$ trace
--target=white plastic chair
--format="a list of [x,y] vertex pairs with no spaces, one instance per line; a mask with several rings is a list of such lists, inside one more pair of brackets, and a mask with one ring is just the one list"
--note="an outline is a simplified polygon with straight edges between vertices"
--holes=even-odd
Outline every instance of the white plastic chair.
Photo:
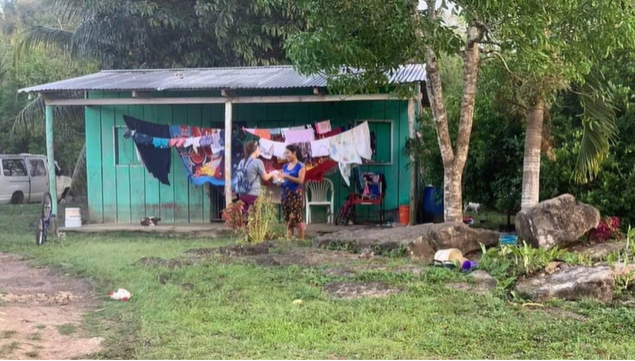
[[306,223],[311,224],[311,213],[310,208],[317,205],[322,206],[329,206],[328,223],[333,223],[334,203],[334,186],[332,181],[326,178],[321,181],[308,181],[306,184],[305,198],[306,210]]

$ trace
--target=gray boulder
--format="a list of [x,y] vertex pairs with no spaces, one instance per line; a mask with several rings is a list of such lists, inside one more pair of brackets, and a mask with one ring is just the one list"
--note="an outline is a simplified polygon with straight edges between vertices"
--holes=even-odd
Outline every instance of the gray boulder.
[[363,229],[351,231],[346,230],[321,236],[314,241],[314,247],[342,246],[344,243],[348,248],[359,249],[368,247],[383,252],[400,249],[405,251],[406,255],[413,259],[428,263],[432,263],[436,251],[441,249],[454,248],[461,250],[464,255],[479,250],[481,243],[488,247],[497,246],[499,238],[499,233],[494,231],[472,228],[462,223],[450,223],[428,224],[400,228],[382,229]]
[[577,241],[588,231],[598,226],[600,219],[600,214],[598,210],[591,206],[577,201],[573,195],[565,194],[558,197],[544,201],[532,207],[522,210],[516,215],[515,222],[516,231],[519,237],[534,247],[552,248],[559,245],[563,245]]
[[613,298],[613,294],[615,287],[614,271],[608,266],[587,267],[582,265],[574,267],[566,268],[559,272],[550,275],[540,274],[518,282],[516,286],[516,291],[523,295],[527,296],[536,302],[542,302],[554,298],[569,300],[593,299],[602,302],[610,302]]

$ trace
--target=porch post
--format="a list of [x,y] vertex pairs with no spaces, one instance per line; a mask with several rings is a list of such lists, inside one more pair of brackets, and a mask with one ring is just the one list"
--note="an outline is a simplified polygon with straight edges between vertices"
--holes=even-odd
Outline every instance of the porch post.
[[46,104],[45,111],[46,144],[48,168],[49,190],[52,200],[52,213],[53,217],[57,217],[57,194],[56,173],[54,151],[54,123],[52,106]]
[[225,156],[224,162],[225,186],[224,190],[225,196],[226,207],[230,205],[232,201],[232,186],[231,188],[232,173],[232,104],[229,100],[225,104],[225,134],[224,141],[225,145],[224,158]]
[[[410,173],[410,179],[409,210],[410,214],[409,219],[409,225],[415,225],[417,221],[417,202],[416,195],[417,197],[416,170],[416,165],[414,156],[411,153],[410,158],[411,162]],[[409,139],[416,139],[416,133],[415,126],[416,122],[415,103],[415,98],[411,98],[408,102],[408,106],[407,110],[408,114],[408,119]]]

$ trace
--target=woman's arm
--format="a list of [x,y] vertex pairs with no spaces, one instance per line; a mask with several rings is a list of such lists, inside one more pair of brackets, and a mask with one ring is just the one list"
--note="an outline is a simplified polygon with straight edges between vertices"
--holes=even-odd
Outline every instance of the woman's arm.
[[257,171],[260,176],[262,180],[266,182],[273,178],[275,170],[274,172],[267,173],[263,163],[261,162],[263,161],[258,160],[259,164],[257,164]]
[[287,174],[283,174],[283,177],[288,180],[295,183],[302,185],[304,182],[306,171],[305,165],[304,167],[303,165],[298,174],[298,177],[293,177]]

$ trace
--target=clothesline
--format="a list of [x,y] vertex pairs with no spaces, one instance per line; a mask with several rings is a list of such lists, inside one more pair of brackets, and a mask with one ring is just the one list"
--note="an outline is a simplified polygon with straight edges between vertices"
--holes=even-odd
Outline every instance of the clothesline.
[[[329,157],[338,163],[341,175],[346,183],[349,184],[351,165],[362,164],[364,159],[370,160],[372,157],[371,140],[368,122],[364,121],[363,123],[349,130],[324,138],[316,139],[312,129],[298,128],[282,128],[280,134],[284,134],[285,142],[275,141],[266,138],[267,133],[271,136],[272,129],[251,129],[247,128],[243,130],[261,138],[259,144],[261,157],[266,159],[277,158],[282,158],[285,149],[288,144],[294,144],[298,145],[300,156],[304,160],[320,157]],[[331,131],[329,122],[327,128]]]
[[[169,185],[168,175],[170,168],[170,147],[177,150],[190,180],[197,185],[208,183],[219,186],[224,186],[224,138],[222,129],[201,128],[194,126],[165,126],[129,117],[123,116],[129,129],[123,137],[133,139],[142,162],[150,172],[163,183]],[[280,164],[287,144],[296,144],[299,148],[300,156],[307,166],[308,179],[320,180],[325,172],[337,163],[345,182],[349,184],[351,165],[362,164],[362,159],[372,159],[368,121],[348,130],[332,129],[329,120],[314,124],[316,132],[311,125],[299,127],[273,129],[260,129],[244,128],[243,130],[260,138],[259,144],[261,157],[268,161],[276,157]],[[234,170],[242,153],[240,149],[232,149]],[[235,146],[240,142],[231,142]]]

